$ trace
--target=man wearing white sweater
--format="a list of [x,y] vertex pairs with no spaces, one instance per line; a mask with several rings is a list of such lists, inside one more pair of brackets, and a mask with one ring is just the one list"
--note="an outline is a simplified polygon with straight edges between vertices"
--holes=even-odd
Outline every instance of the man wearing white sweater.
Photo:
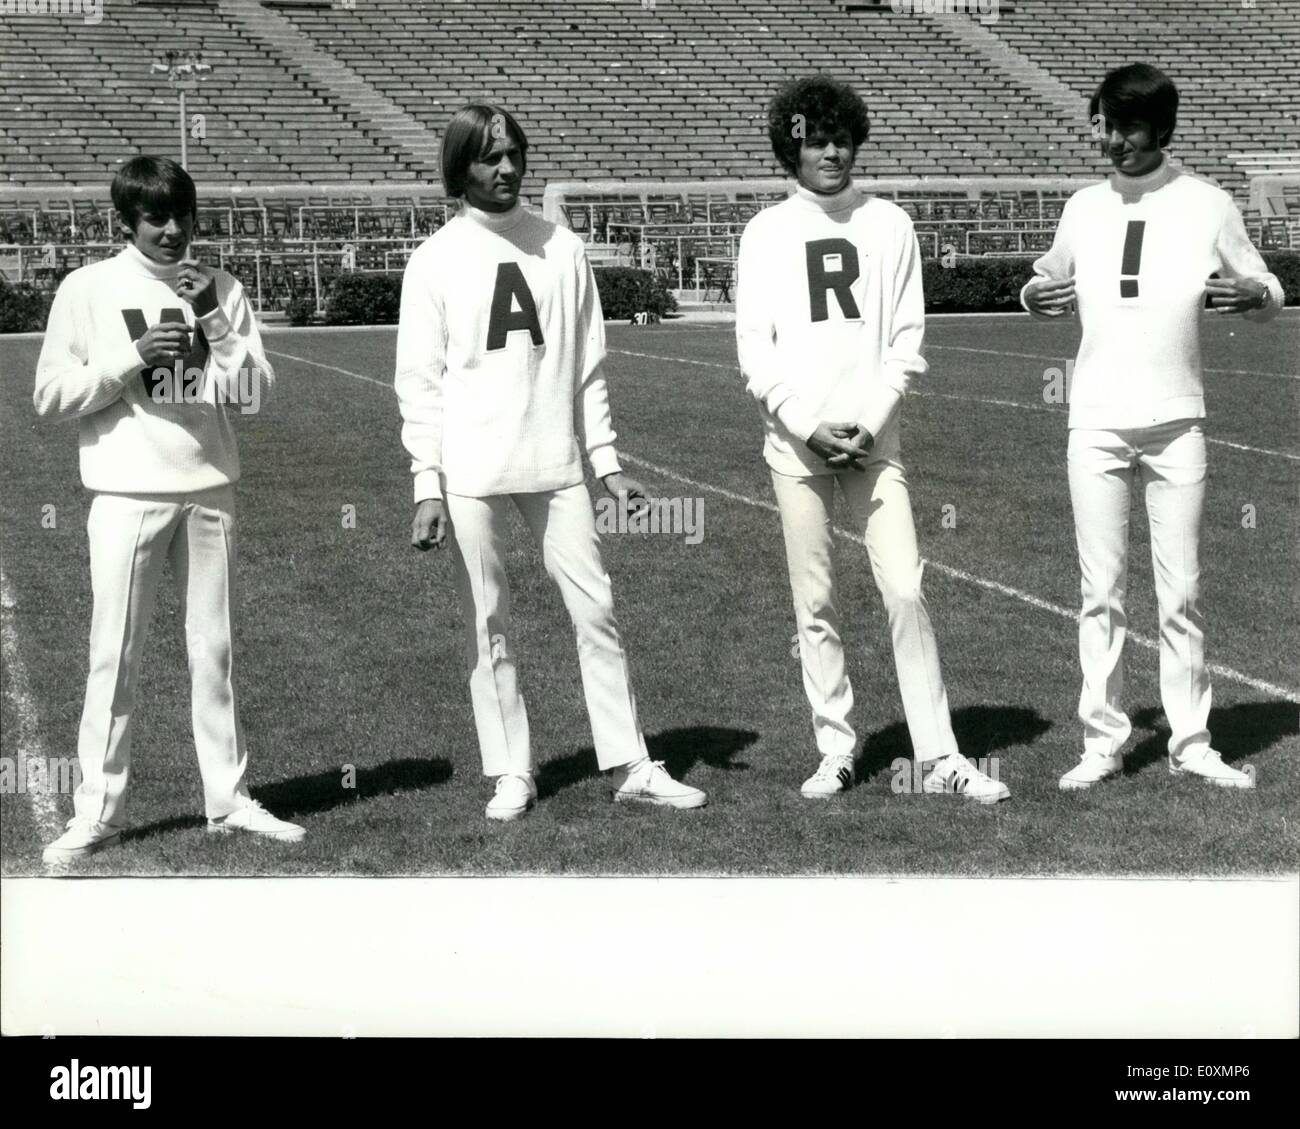
[[892,203],[862,194],[852,183],[852,167],[870,126],[865,105],[850,87],[821,76],[790,82],[775,95],[768,112],[769,137],[779,162],[799,180],[794,196],[754,217],[745,229],[738,257],[737,336],[740,367],[761,407],[765,433],[764,451],[782,519],[805,691],[810,702],[820,766],[801,788],[807,798],[825,798],[844,792],[853,782],[856,736],[849,719],[854,699],[845,666],[832,560],[833,500],[838,482],[854,532],[862,536],[887,611],[902,702],[917,762],[930,768],[922,789],[992,803],[1009,798],[1007,787],[978,770],[957,748],[922,583],[922,568],[901,456],[899,420],[901,400],[912,378],[927,371],[920,351],[925,327],[920,256],[909,216]]
[[248,302],[236,279],[186,258],[197,210],[194,183],[180,166],[165,158],[139,157],[127,162],[114,177],[111,194],[118,221],[130,241],[117,256],[76,270],[62,282],[52,305],[35,379],[34,404],[41,418],[78,421],[82,481],[94,493],[87,524],[93,592],[89,674],[77,748],[82,777],[66,832],[43,852],[47,863],[64,863],[118,843],[125,820],[134,702],[144,644],[165,562],[170,562],[182,596],[192,688],[192,720],[210,833],[244,831],[283,841],[300,841],[305,830],[274,817],[249,796],[245,781],[247,759],[232,680],[231,606],[233,593],[235,508],[233,487],[241,472],[227,404],[254,409],[274,383]]
[[1034,264],[1036,277],[1022,289],[1022,303],[1035,317],[1058,318],[1077,308],[1083,334],[1070,392],[1068,469],[1082,579],[1079,651],[1084,677],[1078,713],[1084,725],[1083,758],[1059,780],[1062,790],[1084,789],[1119,774],[1131,726],[1122,704],[1127,534],[1131,488],[1140,483],[1147,508],[1160,624],[1161,699],[1171,728],[1167,761],[1171,774],[1196,776],[1225,787],[1252,788],[1252,776],[1224,764],[1207,731],[1211,690],[1204,649],[1204,620],[1199,601],[1199,541],[1206,482],[1205,411],[1198,330],[1207,294],[1215,310],[1262,321],[1275,316],[1284,302],[1281,287],[1248,239],[1240,213],[1228,193],[1169,164],[1164,152],[1174,132],[1179,93],[1165,74],[1143,63],[1110,71],[1093,96],[1089,110],[1102,151],[1115,168],[1108,180],[1077,192],[1065,205],[1051,250]]
[[603,319],[592,273],[579,238],[524,209],[518,199],[528,143],[515,118],[499,107],[473,103],[454,114],[444,134],[440,161],[447,195],[464,199],[460,213],[412,254],[403,282],[395,381],[414,481],[413,545],[424,551],[450,538],[467,633],[471,696],[484,773],[497,781],[485,814],[492,820],[516,820],[534,806],[537,796],[527,716],[517,680],[515,641],[504,562],[509,509],[517,507],[542,551],[545,567],[559,587],[576,632],[582,679],[599,768],[613,772],[613,798],[689,809],[705,804],[705,793],[676,781],[648,754],[614,617],[610,580],[603,567],[575,429],[575,402],[587,456],[607,491],[644,505],[644,490],[620,470],[602,364],[605,352]]

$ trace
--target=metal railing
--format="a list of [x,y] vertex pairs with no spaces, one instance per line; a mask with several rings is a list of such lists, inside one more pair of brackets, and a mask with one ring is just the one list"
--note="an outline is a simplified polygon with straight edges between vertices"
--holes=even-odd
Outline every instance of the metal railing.
[[[285,310],[294,299],[310,297],[320,313],[330,280],[340,273],[365,272],[400,273],[419,239],[343,240],[337,238],[290,242],[274,247],[231,240],[195,240],[191,245],[192,252],[202,261],[230,272],[241,282],[256,313]],[[121,251],[122,243],[0,244],[0,274],[12,282],[25,282],[51,289],[72,269],[111,257]]]

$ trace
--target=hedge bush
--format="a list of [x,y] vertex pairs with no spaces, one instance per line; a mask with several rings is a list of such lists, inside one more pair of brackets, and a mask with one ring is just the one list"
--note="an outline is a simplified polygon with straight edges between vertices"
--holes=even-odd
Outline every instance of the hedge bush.
[[611,320],[631,320],[637,313],[648,312],[660,317],[678,307],[675,298],[660,279],[651,271],[626,267],[593,267],[604,318]]
[[0,276],[0,333],[39,332],[45,329],[49,308],[53,298],[53,291],[35,287],[29,283],[11,284]]
[[[928,313],[1021,311],[1018,291],[1032,275],[1036,255],[959,258],[946,268],[940,260],[923,260],[923,279]],[[1286,251],[1264,251],[1262,255],[1269,270],[1277,276],[1283,287],[1287,306],[1300,305],[1300,252]]]
[[399,319],[402,275],[385,273],[348,273],[338,275],[329,286],[325,300],[324,319],[325,325],[368,325],[395,324]]
[[306,326],[312,323],[315,319],[317,311],[315,299],[309,297],[296,297],[289,301],[285,309],[286,316],[291,326]]
[[[394,324],[399,318],[402,275],[375,273],[340,274],[329,286],[325,303],[324,321],[326,325]],[[615,320],[630,320],[636,313],[647,312],[660,316],[677,308],[675,298],[651,271],[622,267],[602,267],[594,270],[604,317]]]
[[942,260],[928,259],[923,261],[922,268],[927,311],[935,313],[1020,311],[1019,290],[1033,274],[1032,264],[1037,256],[958,258],[945,268]]
[[1300,305],[1300,252],[1288,250],[1262,251],[1262,255],[1269,270],[1277,276],[1284,290],[1286,306]]

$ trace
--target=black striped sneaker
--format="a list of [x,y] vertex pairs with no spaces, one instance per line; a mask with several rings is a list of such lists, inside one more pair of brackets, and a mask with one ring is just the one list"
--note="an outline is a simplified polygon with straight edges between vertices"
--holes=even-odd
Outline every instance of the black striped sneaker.
[[825,798],[840,794],[849,789],[853,785],[854,765],[852,759],[844,756],[829,755],[823,757],[818,769],[801,787],[801,794],[808,798]]
[[1010,797],[1009,789],[1003,784],[983,772],[967,758],[957,752],[939,760],[931,773],[925,778],[922,787],[925,794],[953,794],[984,804],[994,804]]

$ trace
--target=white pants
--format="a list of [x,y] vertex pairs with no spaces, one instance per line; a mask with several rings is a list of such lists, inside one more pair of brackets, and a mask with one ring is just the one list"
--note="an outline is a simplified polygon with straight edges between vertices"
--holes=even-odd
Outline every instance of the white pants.
[[1118,431],[1070,430],[1068,448],[1069,480],[1082,578],[1079,648],[1083,677],[1079,714],[1085,728],[1085,750],[1105,755],[1117,754],[1131,733],[1131,724],[1121,705],[1126,617],[1124,609],[1131,490],[1135,481],[1141,484],[1147,510],[1160,626],[1160,679],[1162,703],[1172,730],[1168,751],[1175,758],[1210,745],[1207,725],[1212,693],[1204,655],[1204,620],[1199,607],[1199,537],[1206,478],[1206,451],[1203,433],[1198,421],[1178,420],[1148,428]]
[[532,773],[534,767],[526,710],[519,688],[510,611],[510,592],[504,564],[509,506],[516,505],[542,551],[545,569],[558,586],[576,632],[579,662],[598,765],[603,771],[647,756],[628,668],[614,619],[611,583],[601,561],[591,502],[585,486],[579,484],[562,490],[483,497],[446,496],[458,586],[467,632],[467,656],[473,709],[485,776]]
[[798,634],[804,686],[812,710],[815,740],[820,755],[854,756],[857,741],[848,717],[855,701],[846,671],[836,600],[832,553],[834,484],[838,481],[848,507],[851,528],[861,534],[888,614],[896,669],[905,715],[917,761],[926,762],[957,752],[933,629],[922,589],[922,570],[905,476],[897,459],[883,458],[870,461],[864,472],[848,470],[833,475],[794,477],[771,473],[781,517]]
[[183,606],[191,687],[193,733],[209,819],[229,814],[247,792],[245,784],[246,754],[232,684],[231,608],[235,551],[233,489],[227,486],[190,494],[96,494],[87,521],[93,596],[89,672],[77,747],[82,779],[73,801],[79,818],[114,824],[124,823],[126,790],[129,779],[134,700],[145,642],[165,561],[171,563]]

